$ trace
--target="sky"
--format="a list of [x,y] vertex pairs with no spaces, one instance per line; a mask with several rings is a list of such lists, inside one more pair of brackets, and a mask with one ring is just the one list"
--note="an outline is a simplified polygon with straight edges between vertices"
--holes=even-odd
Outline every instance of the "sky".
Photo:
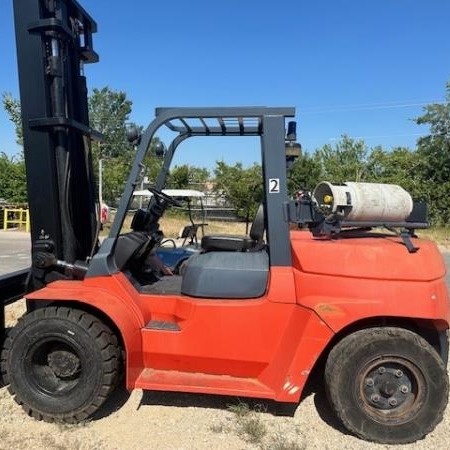
[[[424,105],[445,100],[445,85],[450,79],[450,0],[265,0],[230,0],[223,2],[208,0],[135,1],[99,0],[79,0],[83,6],[98,23],[98,32],[94,37],[94,48],[100,55],[100,63],[85,67],[89,88],[108,86],[113,89],[125,91],[133,104],[132,121],[145,126],[152,120],[156,106],[295,106],[297,113],[298,139],[305,151],[310,152],[326,144],[335,144],[343,134],[363,139],[370,148],[380,144],[387,149],[397,146],[414,146],[418,137],[427,133],[426,127],[416,125],[412,119],[421,115]],[[216,160],[242,161],[246,166],[254,161],[259,141],[251,138],[200,138],[187,141],[180,146],[177,162],[212,168]],[[12,0],[0,0],[0,92],[9,92],[18,97]],[[12,155],[19,150],[14,142],[14,130],[5,112],[0,110],[0,150]]]

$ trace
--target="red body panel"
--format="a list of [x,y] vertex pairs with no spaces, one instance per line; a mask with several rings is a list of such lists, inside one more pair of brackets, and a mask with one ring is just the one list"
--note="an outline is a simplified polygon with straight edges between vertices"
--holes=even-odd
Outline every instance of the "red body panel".
[[372,317],[403,317],[435,320],[437,327],[447,328],[450,321],[450,314],[448,294],[444,279],[446,268],[438,249],[432,242],[421,240],[416,243],[420,250],[415,253],[408,253],[406,248],[398,237],[380,237],[353,239],[325,240],[313,239],[309,232],[291,232],[297,299],[301,305],[314,309],[321,318],[336,332],[355,321]]
[[[79,281],[59,281],[28,295],[28,299],[72,301],[84,302],[102,311],[116,324],[122,336],[127,356],[127,387],[136,388],[251,396],[297,402],[313,365],[336,332],[357,320],[373,317],[408,317],[434,320],[437,327],[447,328],[449,320],[448,296],[443,279],[445,268],[434,245],[420,241],[420,251],[411,255],[398,240],[381,238],[326,241],[313,239],[307,232],[292,232],[293,267],[272,267],[266,295],[258,299],[237,300],[192,298],[179,295],[151,295],[138,293],[128,279],[122,274]],[[150,320],[164,321],[178,326],[179,332],[145,327]]]

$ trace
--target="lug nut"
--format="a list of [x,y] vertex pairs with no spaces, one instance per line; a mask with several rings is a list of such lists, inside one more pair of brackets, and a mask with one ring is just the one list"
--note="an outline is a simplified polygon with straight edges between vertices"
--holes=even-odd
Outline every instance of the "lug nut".
[[378,371],[380,374],[384,374],[386,371],[385,367],[381,366],[382,367],[379,367]]
[[395,376],[399,378],[403,376],[403,372],[400,370],[396,370],[395,372]]
[[403,385],[400,387],[400,391],[404,394],[407,394],[409,392],[409,388],[405,385]]
[[380,396],[376,394],[372,394],[374,395],[370,395],[372,396],[370,397],[373,402],[376,403],[380,400]]
[[371,378],[367,378],[366,381],[366,385],[370,387],[374,386],[374,380]]
[[396,406],[398,402],[397,401],[395,398],[392,398],[388,400],[389,405],[392,406]]

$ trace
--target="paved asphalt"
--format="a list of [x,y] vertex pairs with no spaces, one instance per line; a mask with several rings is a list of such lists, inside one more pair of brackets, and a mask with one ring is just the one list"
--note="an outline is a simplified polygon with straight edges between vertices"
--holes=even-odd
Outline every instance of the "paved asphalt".
[[[23,232],[9,231],[0,231],[0,276],[29,266],[30,264],[30,239],[29,234]],[[443,255],[448,269],[446,279],[448,288],[450,288],[450,252],[445,252]]]
[[448,287],[450,290],[450,252],[445,252],[447,253],[443,253],[444,258],[446,263],[447,268],[446,281]]
[[0,276],[29,266],[30,264],[30,238],[29,233],[12,231],[0,231]]

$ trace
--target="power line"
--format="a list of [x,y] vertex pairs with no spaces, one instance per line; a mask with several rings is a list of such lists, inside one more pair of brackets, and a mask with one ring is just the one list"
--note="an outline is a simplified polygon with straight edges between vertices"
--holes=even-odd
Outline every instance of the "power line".
[[[401,134],[383,135],[363,136],[357,136],[351,138],[355,139],[381,139],[399,137],[423,136],[425,134],[421,133],[412,133],[408,134]],[[330,141],[339,140],[342,138],[338,138],[334,137],[329,139]]]
[[[349,136],[353,139],[367,140],[374,139],[383,139],[401,137],[416,137],[423,136],[425,133],[410,133],[406,134],[400,134],[382,135],[378,135],[356,136]],[[324,142],[328,141],[333,142],[342,140],[342,136],[338,137],[318,138],[306,138],[305,141],[308,142]]]
[[421,106],[426,106],[432,104],[447,104],[448,102],[440,100],[431,100],[429,101],[405,102],[395,102],[373,103],[366,104],[344,105],[334,105],[319,107],[315,107],[303,109],[299,109],[298,114],[314,114],[329,113],[351,111],[377,110],[386,109],[390,109],[407,108]]

